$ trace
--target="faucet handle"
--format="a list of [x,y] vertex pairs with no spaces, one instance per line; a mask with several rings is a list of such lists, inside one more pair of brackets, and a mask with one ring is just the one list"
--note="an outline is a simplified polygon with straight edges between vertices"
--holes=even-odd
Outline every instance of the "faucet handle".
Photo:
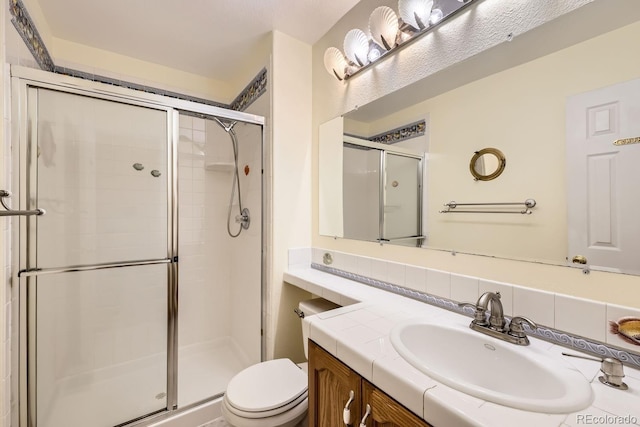
[[524,330],[523,322],[527,324],[533,329],[537,329],[538,326],[533,321],[526,317],[522,316],[514,316],[511,320],[508,330],[508,334],[518,338],[527,338]]
[[477,311],[478,307],[476,304],[464,302],[465,303],[459,303],[457,304],[459,308],[471,307],[472,308]]
[[474,309],[474,323],[478,324],[483,325],[487,324],[486,315],[486,310],[480,306],[476,304],[470,303],[459,303],[457,306],[463,309],[466,307],[470,307]]

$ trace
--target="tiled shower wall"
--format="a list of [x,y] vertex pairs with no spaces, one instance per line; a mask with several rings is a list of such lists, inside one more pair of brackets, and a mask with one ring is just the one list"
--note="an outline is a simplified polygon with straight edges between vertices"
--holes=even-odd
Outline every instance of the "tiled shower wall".
[[[222,247],[216,247],[215,242],[223,241],[227,236],[223,225],[226,220],[225,203],[228,197],[225,189],[230,183],[229,173],[219,174],[205,171],[205,160],[211,156],[218,156],[225,147],[221,138],[227,138],[222,128],[215,129],[216,124],[204,119],[180,115],[180,138],[178,147],[179,211],[179,244],[180,264],[179,275],[180,287],[179,302],[180,306],[179,339],[181,347],[211,341],[220,336],[228,336],[229,305],[228,300],[229,291],[222,286],[230,281],[230,252]],[[214,271],[216,280],[209,279]]]
[[[261,333],[260,329],[262,309],[261,305],[262,249],[263,241],[262,228],[263,222],[262,217],[267,214],[262,210],[262,135],[258,126],[239,123],[235,126],[238,139],[240,184],[242,191],[242,206],[250,210],[251,222],[249,229],[243,230],[241,235],[229,242],[233,254],[231,262],[232,270],[231,282],[225,286],[230,290],[230,319],[231,334],[239,348],[255,362],[260,361],[261,345]],[[224,195],[218,202],[227,208],[230,186],[227,180],[225,184]],[[267,100],[261,99],[255,104],[256,109]],[[232,232],[237,226],[232,215]],[[224,139],[223,144],[230,148],[231,142]]]
[[[239,155],[240,181],[243,207],[248,207],[252,214],[252,225],[237,238],[231,238],[227,232],[227,220],[233,175],[233,155],[231,137],[215,121],[180,115],[180,138],[178,147],[179,223],[179,249],[180,253],[179,286],[180,317],[179,322],[180,348],[213,341],[228,336],[250,360],[260,360],[259,318],[246,317],[247,312],[260,314],[261,177],[261,136],[259,126],[238,123],[233,127],[237,133]],[[231,215],[230,228],[234,234],[239,226],[234,219],[238,213],[236,189]],[[247,165],[248,175],[243,171]]]

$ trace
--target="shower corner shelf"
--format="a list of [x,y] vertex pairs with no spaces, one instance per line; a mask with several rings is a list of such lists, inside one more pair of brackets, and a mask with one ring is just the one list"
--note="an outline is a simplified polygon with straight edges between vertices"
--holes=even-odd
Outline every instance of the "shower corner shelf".
[[205,170],[210,171],[232,172],[233,171],[235,166],[234,163],[226,162],[207,162],[205,165]]

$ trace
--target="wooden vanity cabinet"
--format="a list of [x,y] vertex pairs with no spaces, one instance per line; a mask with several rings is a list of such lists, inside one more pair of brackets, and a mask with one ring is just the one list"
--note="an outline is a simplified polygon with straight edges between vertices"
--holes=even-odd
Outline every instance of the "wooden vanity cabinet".
[[309,427],[337,427],[344,426],[343,417],[343,411],[350,395],[350,391],[354,391],[354,400],[350,406],[352,427],[358,427],[365,413],[367,403],[371,408],[371,412],[366,421],[366,427],[431,427],[430,425],[370,383],[315,343],[309,340]]
[[308,348],[309,362],[308,366],[309,378],[308,392],[309,410],[309,426],[324,427],[344,426],[343,417],[343,410],[349,399],[350,391],[354,391],[354,398],[350,408],[353,421],[351,425],[358,425],[355,420],[362,416],[361,405],[362,394],[361,385],[361,379],[359,375],[309,339]]

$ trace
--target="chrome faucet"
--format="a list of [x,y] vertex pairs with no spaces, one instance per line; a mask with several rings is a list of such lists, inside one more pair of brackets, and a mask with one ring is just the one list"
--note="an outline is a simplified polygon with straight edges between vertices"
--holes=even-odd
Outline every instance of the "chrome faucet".
[[[508,324],[504,316],[504,312],[502,304],[500,300],[501,296],[499,292],[485,292],[480,297],[475,305],[470,303],[461,303],[458,307],[464,307],[468,306],[474,308],[474,318],[470,324],[470,328],[477,331],[508,342],[520,345],[528,345],[529,341],[524,329],[523,323],[527,324],[533,329],[537,328],[536,324],[528,318],[521,316],[514,316]],[[489,319],[487,320],[487,311],[489,311]]]
[[485,313],[488,309],[490,314],[489,321],[489,327],[494,330],[501,332],[504,331],[506,322],[504,317],[502,304],[500,300],[501,296],[499,292],[494,293],[492,292],[484,292],[475,305]]

